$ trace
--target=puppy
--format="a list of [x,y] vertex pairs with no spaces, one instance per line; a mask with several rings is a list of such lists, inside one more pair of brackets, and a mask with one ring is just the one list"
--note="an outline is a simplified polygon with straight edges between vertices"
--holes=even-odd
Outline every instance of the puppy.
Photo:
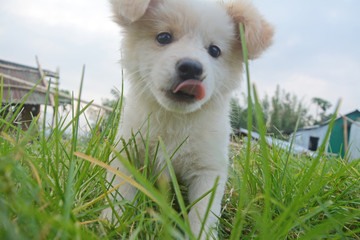
[[[231,94],[239,85],[243,68],[243,56],[239,30],[239,23],[244,25],[249,60],[256,58],[272,43],[273,27],[266,22],[253,6],[241,0],[226,3],[222,2],[187,0],[111,0],[115,20],[123,29],[122,50],[122,63],[130,83],[123,114],[123,118],[119,132],[119,138],[130,139],[134,136],[131,134],[138,131],[142,134],[135,135],[139,154],[140,164],[145,157],[145,146],[141,137],[149,136],[149,154],[155,154],[159,135],[166,145],[167,153],[172,154],[187,139],[173,157],[172,164],[178,179],[188,187],[188,198],[190,203],[195,201],[215,186],[215,181],[218,177],[216,192],[205,225],[205,232],[216,235],[214,228],[220,213],[221,203],[227,177],[229,136],[231,132],[229,121],[229,105]],[[209,203],[210,193],[194,205],[188,214],[191,227],[195,236],[199,235],[204,217]],[[112,198],[133,200],[137,189],[125,183],[118,190],[121,195]],[[163,169],[162,175],[168,175],[164,154],[159,150],[154,168],[155,175]],[[114,187],[124,180],[108,172],[107,179]],[[129,174],[127,170],[116,158],[111,165],[125,174]],[[112,209],[104,209],[103,217],[112,220]],[[143,124],[150,117],[149,129]],[[123,214],[121,209],[117,209],[119,214]],[[201,234],[204,239],[207,234]]]

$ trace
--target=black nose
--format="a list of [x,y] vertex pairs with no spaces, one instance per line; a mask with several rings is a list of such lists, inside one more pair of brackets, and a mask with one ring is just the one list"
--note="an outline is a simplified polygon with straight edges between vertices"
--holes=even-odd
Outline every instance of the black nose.
[[201,63],[197,61],[190,59],[182,59],[178,61],[175,67],[178,75],[180,78],[181,79],[185,81],[186,80],[191,79],[202,80],[200,79],[203,72],[203,68]]

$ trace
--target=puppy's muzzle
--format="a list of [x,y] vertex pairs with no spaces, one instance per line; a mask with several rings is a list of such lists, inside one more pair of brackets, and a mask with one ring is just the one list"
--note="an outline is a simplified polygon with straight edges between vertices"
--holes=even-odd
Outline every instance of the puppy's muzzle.
[[203,73],[203,67],[201,63],[197,61],[187,58],[185,58],[178,61],[175,66],[176,71],[177,75],[177,82],[170,94],[178,100],[190,102],[191,101],[202,100],[205,96],[205,88],[202,82],[204,78],[202,77]]
[[183,81],[191,79],[197,80],[201,81],[201,77],[203,72],[203,67],[201,63],[197,61],[191,59],[185,58],[186,59],[182,59],[177,62],[175,67],[179,78]]

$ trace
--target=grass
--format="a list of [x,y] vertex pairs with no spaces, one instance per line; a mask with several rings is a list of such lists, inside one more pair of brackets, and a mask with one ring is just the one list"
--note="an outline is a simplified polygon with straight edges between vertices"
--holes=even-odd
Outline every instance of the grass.
[[[38,130],[38,117],[34,119],[27,132],[5,120],[1,120],[2,129],[0,143],[0,239],[183,239],[183,232],[191,233],[186,217],[188,207],[181,195],[182,187],[176,182],[171,186],[159,179],[158,187],[154,187],[156,179],[149,174],[151,169],[138,169],[130,166],[133,177],[127,180],[140,189],[137,196],[138,201],[134,204],[124,201],[111,204],[124,206],[126,210],[124,216],[117,216],[122,224],[115,226],[99,220],[99,213],[108,205],[104,192],[107,191],[104,177],[112,147],[116,143],[114,138],[120,110],[116,112],[106,120],[100,118],[95,126],[91,126],[90,135],[86,138],[78,137],[77,132],[79,117],[88,106],[77,111],[78,106],[74,104],[70,123],[66,125],[63,118],[58,119],[49,136]],[[230,158],[230,176],[223,202],[223,209],[219,227],[219,239],[360,239],[360,189],[359,185],[360,171],[359,160],[348,164],[341,159],[320,153],[317,158],[294,155],[275,146],[268,147],[262,140],[257,144],[246,142],[242,145],[233,145]],[[143,143],[128,143],[134,147],[138,144],[147,144],[146,135]],[[163,151],[163,143],[160,138],[158,151]],[[64,133],[73,126],[72,134],[68,136]],[[261,133],[264,134],[264,128],[259,128]],[[176,204],[178,211],[173,210]]]
[[[116,142],[116,131],[121,115],[122,97],[112,113],[106,120],[99,116],[95,125],[88,124],[91,130],[86,137],[78,135],[80,116],[85,116],[85,111],[90,105],[82,107],[73,100],[68,123],[63,116],[57,116],[49,135],[45,134],[46,124],[34,117],[28,131],[24,132],[21,127],[13,123],[11,115],[5,117],[5,108],[10,105],[1,106],[0,134],[0,239],[179,239],[184,239],[185,232],[193,239],[186,213],[190,206],[181,194],[184,190],[174,177],[171,163],[167,166],[173,181],[170,185],[160,177],[151,175],[152,159],[149,154],[145,155],[146,167],[136,167],[128,163],[124,156],[136,164],[137,148],[141,143],[148,149],[149,140],[147,136],[142,136],[143,141]],[[250,88],[249,73],[247,70],[249,102],[255,102],[256,124],[262,139],[257,143],[244,140],[244,144],[234,144],[231,151],[229,171],[230,175],[222,205],[222,214],[219,220],[219,239],[360,239],[360,160],[348,164],[343,159],[324,154],[325,146],[321,146],[317,156],[294,155],[290,151],[267,145],[264,139],[266,132],[254,87]],[[125,179],[131,184],[139,189],[135,202],[122,201],[109,203],[107,193],[113,192],[117,189],[108,189],[104,179],[106,169],[122,175],[109,167],[111,152],[127,165],[132,176]],[[119,205],[125,209],[124,214],[116,217],[120,224],[114,225],[99,219],[100,211],[109,206],[113,208]],[[157,152],[164,151],[169,164],[174,153],[167,153],[160,138]],[[121,154],[112,148],[118,144],[125,144]],[[249,108],[249,130],[252,125],[251,108]],[[55,113],[59,107],[57,97],[55,97]],[[207,193],[212,195],[214,191]]]

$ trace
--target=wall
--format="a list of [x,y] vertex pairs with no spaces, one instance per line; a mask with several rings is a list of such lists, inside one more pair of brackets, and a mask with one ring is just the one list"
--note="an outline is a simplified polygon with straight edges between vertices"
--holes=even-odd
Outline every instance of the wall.
[[[333,129],[331,133],[330,141],[328,151],[331,153],[339,154],[343,159],[345,155],[344,150],[344,132],[343,127],[344,123],[343,118],[338,118],[335,123]],[[353,112],[348,114],[345,116],[355,121],[359,118],[360,118],[360,113],[359,111],[355,111]],[[351,127],[349,132],[348,130],[348,141],[350,135]],[[348,121],[348,126],[350,126],[350,124]]]
[[349,143],[348,155],[349,157],[348,161],[350,162],[354,160],[356,160],[360,158],[360,122],[356,122],[359,124],[352,124],[350,132]]
[[324,125],[315,128],[299,130],[296,134],[295,140],[294,141],[296,144],[301,146],[307,149],[309,148],[309,145],[310,137],[317,137],[319,138],[318,147],[322,144],[325,138],[326,133],[328,128],[328,125]]

